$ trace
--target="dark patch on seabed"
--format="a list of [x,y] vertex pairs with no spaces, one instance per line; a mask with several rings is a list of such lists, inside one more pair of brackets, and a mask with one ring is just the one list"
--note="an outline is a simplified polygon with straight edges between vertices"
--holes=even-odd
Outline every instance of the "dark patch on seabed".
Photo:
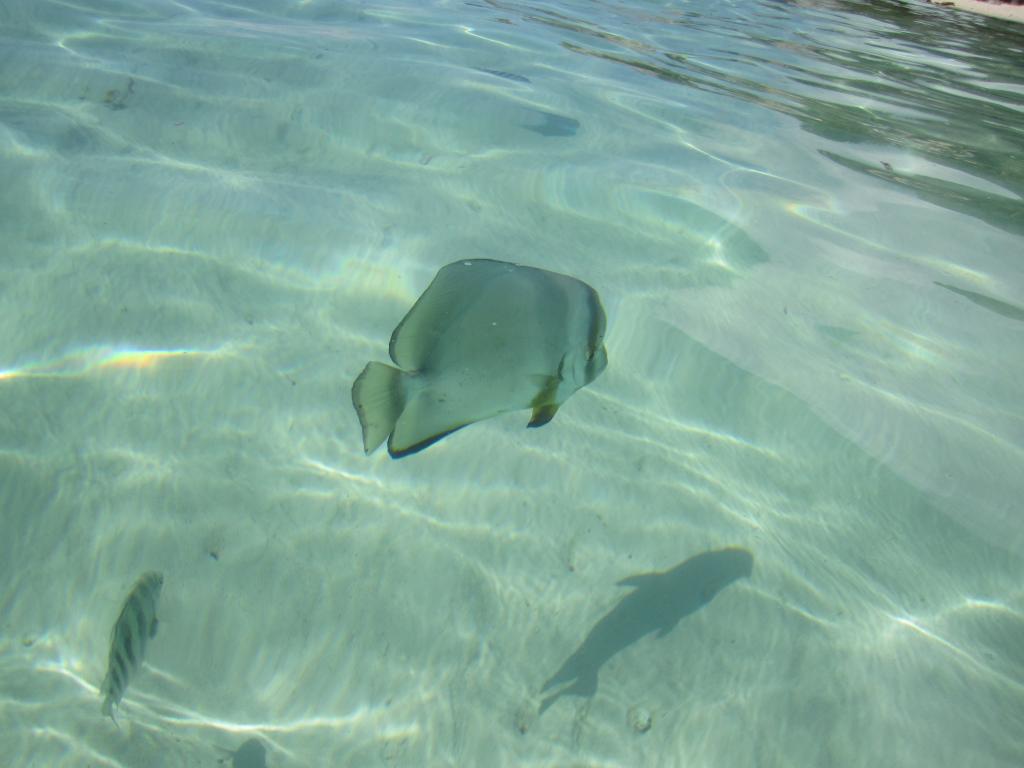
[[1004,317],[1018,321],[1024,322],[1024,308],[972,291],[935,281],[934,284],[963,297],[981,307]]
[[251,738],[245,742],[236,750],[233,751],[218,747],[222,751],[226,756],[217,761],[222,764],[230,760],[232,768],[266,768],[266,751],[259,739]]
[[134,93],[134,87],[135,83],[134,78],[129,78],[126,86],[124,90],[114,89],[108,90],[105,95],[103,101],[104,105],[110,109],[115,111],[125,109],[127,106],[126,102]]
[[581,124],[573,118],[542,111],[532,110],[527,122],[520,124],[524,128],[544,136],[555,137],[575,136]]
[[901,172],[890,164],[884,163],[877,165],[825,150],[820,150],[820,154],[842,166],[898,185],[910,191],[921,199],[945,209],[977,219],[1011,234],[1024,235],[1024,206],[1020,205],[1019,200],[996,194],[965,185],[925,175]]
[[680,621],[706,605],[724,588],[740,578],[751,576],[754,558],[746,549],[728,548],[697,555],[666,571],[633,575],[622,580],[617,584],[635,588],[593,627],[579,647],[544,685],[542,692],[564,683],[569,684],[543,700],[538,711],[540,715],[563,695],[591,697],[596,694],[599,670],[608,660],[648,634],[657,631],[659,639],[672,631]]
[[524,84],[530,84],[531,81],[527,77],[514,73],[486,68],[481,68],[477,67],[476,70],[480,72],[488,74],[513,82]]

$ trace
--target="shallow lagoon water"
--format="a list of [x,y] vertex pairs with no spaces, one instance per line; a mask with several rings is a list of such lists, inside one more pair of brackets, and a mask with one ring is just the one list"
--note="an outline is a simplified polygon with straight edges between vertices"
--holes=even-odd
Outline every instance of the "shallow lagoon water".
[[[1024,525],[1020,520],[1024,376],[1024,133],[1021,29],[919,3],[413,3],[25,2],[0,8],[0,681],[0,750],[11,765],[205,766],[258,736],[271,766],[1019,765],[1024,757]],[[541,429],[526,431],[527,411],[476,424],[405,460],[364,454],[348,387],[443,264],[473,256],[515,261],[570,274],[597,288],[608,312],[608,370]],[[662,636],[609,635],[594,697],[561,696],[539,715],[544,686],[607,616],[621,616],[633,583],[728,547],[751,553],[753,570],[714,593],[706,572],[685,583],[696,606]],[[165,574],[158,633],[118,712],[119,730],[99,710],[110,629],[129,586],[146,569]]]

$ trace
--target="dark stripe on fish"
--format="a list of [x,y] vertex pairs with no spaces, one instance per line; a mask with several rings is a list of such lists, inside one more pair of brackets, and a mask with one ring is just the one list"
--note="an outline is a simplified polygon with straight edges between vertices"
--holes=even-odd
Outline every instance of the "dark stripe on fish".
[[606,326],[606,317],[598,295],[596,291],[590,290],[588,296],[589,324],[587,338],[588,356],[586,366],[586,377],[588,381],[597,377],[606,363],[606,355],[601,349]]
[[588,305],[590,321],[588,329],[588,347],[592,350],[596,349],[603,337],[605,328],[604,313],[597,292],[592,290],[587,292]]
[[124,673],[123,668],[118,666],[116,663],[112,663],[108,674],[113,684],[110,689],[113,691],[119,691],[122,689],[124,677]]
[[132,632],[127,632],[125,639],[124,650],[129,662],[134,666],[136,665],[136,657],[133,648]]

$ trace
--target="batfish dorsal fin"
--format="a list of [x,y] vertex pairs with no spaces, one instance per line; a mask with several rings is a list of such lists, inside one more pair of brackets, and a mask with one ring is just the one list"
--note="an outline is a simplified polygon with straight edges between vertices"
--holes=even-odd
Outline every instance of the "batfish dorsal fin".
[[487,283],[515,269],[514,265],[485,259],[474,259],[451,263],[441,269],[392,334],[389,351],[392,360],[401,368],[409,372],[421,370],[425,361],[429,360],[439,340],[454,321],[478,301]]

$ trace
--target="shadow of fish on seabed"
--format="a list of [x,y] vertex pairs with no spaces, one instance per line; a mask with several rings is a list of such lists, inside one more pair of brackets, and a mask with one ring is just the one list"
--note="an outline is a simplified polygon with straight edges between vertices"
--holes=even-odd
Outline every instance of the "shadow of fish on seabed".
[[230,760],[232,768],[267,768],[266,757],[266,750],[258,739],[252,738],[243,743],[237,750],[231,751],[221,747],[217,747],[227,755],[217,761],[222,764]]
[[542,700],[539,711],[540,715],[562,695],[592,697],[597,691],[599,669],[609,659],[649,633],[657,631],[659,639],[672,631],[679,621],[709,603],[718,592],[741,577],[750,577],[754,559],[749,551],[738,548],[728,548],[700,554],[666,571],[635,575],[621,580],[618,585],[636,587],[593,627],[581,645],[543,686],[542,693],[560,684],[572,683]]
[[486,68],[474,67],[475,70],[484,73],[510,81],[522,84],[530,84],[531,81],[525,76],[510,72]]
[[580,126],[580,122],[573,118],[544,111],[529,108],[525,115],[525,121],[519,126],[542,136],[553,137],[567,137],[576,135]]

